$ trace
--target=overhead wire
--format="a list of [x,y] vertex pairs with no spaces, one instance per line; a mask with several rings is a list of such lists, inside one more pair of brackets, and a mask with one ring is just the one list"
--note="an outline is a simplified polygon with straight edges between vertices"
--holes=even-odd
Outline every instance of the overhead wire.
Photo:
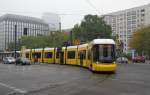
[[97,9],[98,8],[94,6],[90,1],[91,0],[85,0],[87,4],[88,3],[100,16],[100,14],[101,12]]

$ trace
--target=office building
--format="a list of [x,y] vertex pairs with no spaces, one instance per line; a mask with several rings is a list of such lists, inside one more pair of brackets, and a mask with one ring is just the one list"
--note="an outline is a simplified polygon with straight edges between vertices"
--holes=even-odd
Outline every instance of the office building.
[[8,46],[11,42],[14,42],[15,38],[14,39],[15,35],[15,24],[17,27],[17,32],[16,30],[17,37],[16,37],[18,42],[18,39],[25,35],[27,36],[31,36],[46,35],[49,33],[49,28],[48,24],[43,21],[42,19],[32,17],[17,15],[11,14],[7,14],[0,17],[0,50],[5,50],[9,49]]
[[119,40],[123,41],[124,48],[123,51],[127,53],[130,52],[130,47],[128,45],[129,41],[132,37],[133,32],[134,32],[139,28],[142,26],[145,26],[150,25],[150,4],[146,4],[148,5],[145,5],[133,8],[120,11],[107,14],[103,15],[104,16],[104,20],[105,20],[107,24],[111,25],[112,29],[113,35],[117,35],[116,34],[119,36]]

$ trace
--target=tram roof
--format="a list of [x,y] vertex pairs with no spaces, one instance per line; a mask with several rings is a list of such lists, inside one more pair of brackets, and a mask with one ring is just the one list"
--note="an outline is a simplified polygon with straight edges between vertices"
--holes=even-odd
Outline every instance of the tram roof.
[[54,48],[44,48],[44,50],[54,50]]
[[77,48],[77,46],[68,46],[67,49],[72,48]]
[[36,49],[32,49],[32,51],[40,51],[44,49],[42,48],[38,48]]
[[24,51],[28,52],[32,49],[27,49]]
[[89,45],[87,44],[82,44],[78,46],[79,48],[86,47]]
[[90,43],[93,44],[115,44],[114,40],[112,39],[95,39]]

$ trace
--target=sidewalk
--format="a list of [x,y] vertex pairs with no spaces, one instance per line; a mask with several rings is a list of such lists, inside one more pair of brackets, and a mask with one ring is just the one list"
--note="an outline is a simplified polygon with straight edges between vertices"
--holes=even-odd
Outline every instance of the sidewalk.
[[146,60],[146,62],[144,62],[150,64],[150,60]]

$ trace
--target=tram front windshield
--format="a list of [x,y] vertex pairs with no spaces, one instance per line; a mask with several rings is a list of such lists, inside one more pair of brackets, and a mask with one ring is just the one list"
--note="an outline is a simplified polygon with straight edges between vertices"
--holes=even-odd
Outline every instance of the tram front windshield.
[[93,48],[93,61],[96,62],[110,63],[114,61],[115,59],[115,46],[113,45],[108,44],[110,45],[106,44],[103,44],[105,45],[94,45]]

